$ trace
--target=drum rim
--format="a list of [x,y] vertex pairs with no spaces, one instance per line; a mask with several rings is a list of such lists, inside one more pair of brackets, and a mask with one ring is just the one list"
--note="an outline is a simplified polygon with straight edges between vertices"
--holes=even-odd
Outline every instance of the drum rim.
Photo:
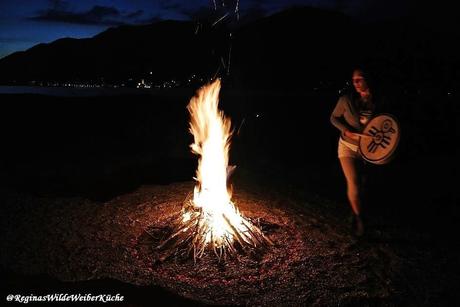
[[394,153],[398,147],[401,135],[400,123],[399,122],[395,116],[389,113],[380,113],[376,115],[366,124],[366,125],[363,130],[364,132],[372,120],[373,119],[379,116],[380,116],[384,115],[389,117],[396,122],[396,123],[398,127],[399,134],[398,132],[397,138],[395,142],[395,145],[391,150],[386,156],[387,157],[382,159],[376,160],[370,159],[364,155],[361,149],[361,142],[362,138],[360,138],[359,144],[358,148],[360,153],[364,160],[378,165],[387,163],[392,160],[393,156],[394,158]]

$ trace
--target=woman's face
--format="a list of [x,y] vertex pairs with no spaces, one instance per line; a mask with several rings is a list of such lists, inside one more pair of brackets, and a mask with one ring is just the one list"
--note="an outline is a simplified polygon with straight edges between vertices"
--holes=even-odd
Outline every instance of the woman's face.
[[368,89],[368,85],[363,75],[363,72],[359,70],[355,70],[353,73],[352,78],[353,85],[355,89],[358,93],[366,92],[369,88]]

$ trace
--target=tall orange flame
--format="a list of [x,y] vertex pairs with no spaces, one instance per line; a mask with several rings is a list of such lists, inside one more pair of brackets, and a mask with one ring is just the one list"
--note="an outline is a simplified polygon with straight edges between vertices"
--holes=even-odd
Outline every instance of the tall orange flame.
[[234,169],[228,167],[231,132],[231,122],[218,108],[220,85],[220,79],[202,87],[192,99],[187,107],[190,113],[190,131],[194,137],[194,142],[191,146],[192,152],[200,156],[196,177],[197,184],[194,189],[193,199],[187,199],[182,210],[182,214],[176,222],[176,226],[171,236],[159,245],[159,250],[172,243],[172,248],[159,259],[165,259],[179,251],[188,244],[188,255],[192,250],[195,261],[203,255],[207,246],[211,246],[218,259],[226,258],[226,254],[235,255],[239,248],[273,245],[270,239],[265,236],[260,229],[244,218],[231,200],[231,194],[227,187],[228,169]]
[[218,110],[219,92],[221,87],[219,78],[216,81],[200,89],[195,97],[192,98],[188,106],[191,117],[190,130],[194,137],[194,143],[190,146],[193,152],[200,156],[199,163],[195,179],[199,182],[199,186],[195,188],[195,195],[201,199],[194,199],[200,207],[210,203],[203,198],[210,198],[209,201],[220,203],[227,203],[231,196],[226,189],[227,179],[228,154],[230,146],[231,128],[231,121],[224,116],[223,112]]
[[[236,236],[249,244],[249,234],[240,234],[240,232],[247,232],[248,227],[253,227],[249,222],[244,220],[231,200],[231,194],[227,187],[227,174],[231,133],[231,121],[218,109],[219,93],[221,86],[220,80],[218,79],[200,89],[196,96],[192,98],[188,106],[191,117],[190,130],[194,137],[194,142],[191,146],[192,151],[200,156],[196,177],[198,183],[194,188],[193,204],[204,212],[201,225],[207,229],[204,233],[204,241],[218,247],[230,244]],[[184,219],[188,218],[184,214]]]
[[191,100],[187,108],[191,114],[190,131],[194,137],[194,142],[191,146],[192,151],[200,156],[196,177],[197,184],[194,189],[193,199],[185,200],[181,218],[177,221],[173,234],[157,247],[161,249],[171,243],[173,247],[161,259],[165,259],[177,252],[185,245],[189,245],[187,254],[192,250],[195,261],[203,255],[207,246],[211,246],[218,259],[226,258],[227,252],[233,256],[238,252],[238,248],[244,248],[248,246],[255,247],[261,245],[273,245],[270,239],[264,236],[261,230],[243,217],[231,200],[231,194],[227,187],[229,153],[231,133],[231,122],[218,108],[220,85],[220,79],[215,81],[201,88]]

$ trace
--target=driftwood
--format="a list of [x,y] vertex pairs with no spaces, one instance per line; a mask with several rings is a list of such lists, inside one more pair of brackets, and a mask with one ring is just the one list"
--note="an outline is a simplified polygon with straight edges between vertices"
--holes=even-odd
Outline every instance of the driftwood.
[[[274,245],[272,241],[264,235],[260,228],[250,222],[243,217],[244,230],[240,230],[236,228],[225,214],[221,214],[223,219],[232,231],[231,235],[225,235],[222,239],[224,244],[216,244],[215,235],[206,222],[206,212],[201,208],[194,206],[190,192],[183,203],[181,214],[175,219],[172,234],[160,243],[156,248],[161,252],[160,261],[164,261],[174,255],[192,255],[195,262],[204,255],[206,251],[211,251],[215,254],[219,261],[227,259],[227,255],[236,256],[239,251],[244,251],[249,248],[253,250],[264,248]],[[191,217],[186,220],[182,217],[186,214]],[[211,240],[206,240],[209,234]],[[234,207],[232,203],[228,205]]]

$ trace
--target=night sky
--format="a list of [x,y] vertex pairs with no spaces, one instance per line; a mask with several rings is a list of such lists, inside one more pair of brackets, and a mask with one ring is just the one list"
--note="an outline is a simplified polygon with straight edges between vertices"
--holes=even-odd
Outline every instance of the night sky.
[[235,10],[238,6],[239,17],[261,16],[273,13],[291,6],[310,6],[341,11],[349,15],[370,19],[374,18],[391,17],[405,14],[408,10],[407,1],[390,0],[386,1],[358,0],[250,0],[185,0],[107,0],[89,1],[85,0],[73,1],[51,0],[0,0],[0,58],[18,50],[25,50],[39,43],[47,43],[63,37],[84,38],[93,36],[110,27],[125,24],[144,24],[166,19],[187,20],[193,20],[203,15],[217,19],[227,13],[227,19],[236,18]]

